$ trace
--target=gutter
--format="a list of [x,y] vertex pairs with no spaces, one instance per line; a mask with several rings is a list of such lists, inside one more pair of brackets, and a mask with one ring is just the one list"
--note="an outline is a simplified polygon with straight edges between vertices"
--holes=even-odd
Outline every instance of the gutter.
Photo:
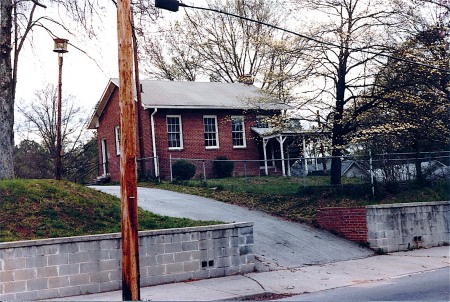
[[155,176],[155,177],[159,177],[159,170],[157,154],[156,147],[156,139],[155,130],[154,115],[157,113],[158,109],[159,108],[154,108],[154,110],[152,114],[150,116],[151,122],[152,140],[152,145],[154,162]]

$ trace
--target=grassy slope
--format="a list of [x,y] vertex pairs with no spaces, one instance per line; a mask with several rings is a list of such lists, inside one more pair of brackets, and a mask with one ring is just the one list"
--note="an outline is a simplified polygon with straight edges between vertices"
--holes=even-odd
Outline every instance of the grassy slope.
[[249,180],[248,188],[253,192],[249,193],[244,193],[242,183],[236,184],[236,179],[228,179],[208,181],[208,188],[203,187],[176,185],[168,183],[157,184],[151,183],[142,183],[141,186],[155,187],[212,198],[221,201],[244,206],[269,212],[275,215],[294,221],[315,224],[317,210],[323,207],[341,207],[364,206],[374,204],[399,203],[426,201],[435,201],[450,200],[449,182],[431,187],[418,187],[412,186],[407,189],[395,194],[383,193],[373,198],[371,192],[370,185],[363,190],[359,188],[343,192],[339,189],[319,187],[309,187],[303,189],[303,180],[296,178],[269,177],[263,178],[257,177]]
[[[68,182],[59,182],[52,180],[1,180],[0,185],[0,241],[12,241],[116,232],[120,232],[120,202],[117,198],[89,188]],[[258,178],[250,179],[248,188],[252,188],[253,193],[245,193],[245,188],[234,179],[226,179],[215,182],[208,181],[208,188],[177,185],[166,183],[158,184],[142,182],[142,186],[155,187],[208,197],[221,201],[266,211],[278,216],[294,221],[314,223],[318,209],[322,207],[343,206],[362,206],[373,204],[450,200],[449,182],[433,187],[413,187],[396,194],[383,194],[372,199],[370,192],[357,191],[344,193],[334,189],[316,189],[309,187],[303,191],[301,181],[296,178]],[[206,222],[160,216],[141,210],[139,214],[139,230],[181,227],[210,224],[218,222]]]
[[[49,238],[103,233],[120,232],[120,200],[110,195],[82,186],[69,182],[49,180],[13,180],[0,180],[0,241],[10,241]],[[143,230],[206,225],[218,222],[207,222],[161,216],[139,209],[139,229]]]

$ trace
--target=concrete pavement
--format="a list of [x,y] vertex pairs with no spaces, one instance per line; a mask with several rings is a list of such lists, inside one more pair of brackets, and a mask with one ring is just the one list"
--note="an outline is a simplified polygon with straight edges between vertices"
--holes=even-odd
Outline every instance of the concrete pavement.
[[[153,213],[175,217],[182,217],[199,220],[216,220],[226,222],[254,222],[254,253],[258,260],[257,265],[258,271],[264,271],[299,267],[307,265],[320,264],[353,259],[364,258],[372,254],[371,250],[359,246],[355,243],[336,236],[324,230],[314,228],[309,225],[287,221],[263,212],[221,202],[207,198],[159,189],[139,187],[138,192],[138,206]],[[120,186],[93,186],[92,188],[120,197]]]
[[[287,294],[299,294],[324,290],[358,284],[366,284],[373,281],[384,280],[444,268],[450,266],[450,248],[446,246],[390,254],[325,264],[242,275],[238,275],[225,277],[141,288],[141,300],[164,301],[207,301],[230,300],[242,300],[268,293]],[[110,292],[47,300],[52,301],[121,301],[121,291]]]

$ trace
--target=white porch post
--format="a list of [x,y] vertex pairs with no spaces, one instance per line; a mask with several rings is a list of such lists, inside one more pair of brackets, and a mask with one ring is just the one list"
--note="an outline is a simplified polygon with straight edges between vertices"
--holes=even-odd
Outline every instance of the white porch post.
[[265,174],[267,177],[268,173],[267,156],[266,145],[267,147],[268,140],[265,138],[263,138],[263,148],[264,160]]
[[306,145],[305,135],[303,135],[303,155],[305,159],[305,173],[307,176],[308,172],[308,166],[306,156],[307,158]]
[[284,142],[286,139],[286,137],[283,138],[282,135],[278,135],[280,136],[277,136],[277,139],[280,144],[281,157],[282,169],[282,175],[285,176],[286,176],[284,157],[284,150],[283,146]]

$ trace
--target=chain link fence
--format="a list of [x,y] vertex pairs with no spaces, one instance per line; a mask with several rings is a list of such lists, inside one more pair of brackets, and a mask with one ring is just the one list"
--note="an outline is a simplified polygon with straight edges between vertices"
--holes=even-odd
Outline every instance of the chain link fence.
[[159,160],[157,157],[148,157],[146,158],[142,158],[137,160],[137,171],[138,181],[159,181],[159,177],[156,172],[158,170]]
[[[376,185],[386,185],[411,183],[420,180],[434,182],[450,180],[450,151],[441,151],[439,152],[378,154],[362,156],[343,156],[338,158],[341,166],[341,172],[342,186],[349,185],[366,185],[370,184],[372,188]],[[304,186],[332,186],[326,180],[330,174],[333,157],[304,157],[300,158],[258,160],[233,160],[234,166],[231,177],[240,178],[248,186],[248,179],[252,177],[265,176],[287,176],[291,178],[297,178],[299,183]],[[196,168],[194,179],[204,183],[217,178],[213,170],[214,161],[224,161],[221,160],[178,158],[170,157],[170,167],[177,161],[182,160],[192,163]],[[322,182],[314,181],[314,177],[322,176]],[[173,180],[177,177],[171,173],[170,179]]]

